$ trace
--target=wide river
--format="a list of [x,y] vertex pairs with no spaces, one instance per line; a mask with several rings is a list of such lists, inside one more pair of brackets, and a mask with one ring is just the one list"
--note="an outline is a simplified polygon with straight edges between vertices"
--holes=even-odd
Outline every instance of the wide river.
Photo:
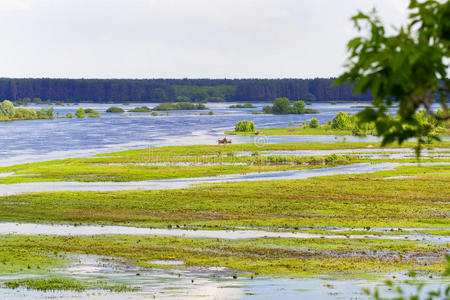
[[[176,145],[207,144],[215,144],[218,137],[223,136],[224,131],[233,129],[237,121],[244,120],[254,121],[257,128],[288,127],[291,122],[298,125],[315,117],[322,123],[332,118],[340,111],[354,113],[361,110],[361,103],[349,103],[333,105],[329,103],[315,103],[307,108],[317,109],[319,114],[307,115],[276,115],[252,114],[256,110],[261,112],[263,106],[269,103],[255,103],[256,108],[240,109],[229,109],[230,103],[207,103],[209,110],[197,111],[173,111],[166,115],[154,117],[149,113],[127,113],[126,117],[119,113],[106,113],[106,109],[113,104],[90,104],[55,106],[55,111],[62,116],[70,112],[74,113],[78,107],[91,108],[99,110],[101,114],[101,118],[39,120],[7,122],[0,122],[0,166],[70,157],[76,157],[135,148]],[[318,141],[323,142],[333,142],[337,140],[332,136],[290,136],[280,137],[258,137],[258,142],[264,143],[287,142],[291,141],[306,142]],[[233,143],[246,142],[253,142],[256,137],[233,137]],[[134,107],[145,105],[151,107],[156,105],[151,103],[135,103],[126,106],[122,105],[117,105],[127,110]],[[347,141],[376,141],[375,137],[358,138],[354,137],[347,137]],[[215,115],[199,115],[212,111]],[[30,107],[40,109],[43,105]]]

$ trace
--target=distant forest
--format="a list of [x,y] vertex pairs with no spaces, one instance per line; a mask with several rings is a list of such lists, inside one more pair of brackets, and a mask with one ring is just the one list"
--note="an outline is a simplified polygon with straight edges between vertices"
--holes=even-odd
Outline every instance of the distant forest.
[[189,101],[196,102],[205,100],[209,102],[232,101],[272,101],[278,97],[286,97],[292,100],[320,101],[333,100],[367,101],[372,99],[371,94],[353,95],[353,88],[349,85],[333,86],[334,79],[241,79],[51,79],[47,78],[37,79],[26,79],[0,78],[0,99],[16,100],[29,99],[34,99],[70,102],[171,102],[181,101],[185,102]]

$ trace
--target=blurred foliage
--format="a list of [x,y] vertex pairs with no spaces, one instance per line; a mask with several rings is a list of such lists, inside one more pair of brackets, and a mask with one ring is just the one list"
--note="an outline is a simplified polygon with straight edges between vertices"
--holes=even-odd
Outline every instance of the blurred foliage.
[[[396,29],[394,35],[388,35],[384,26],[378,17],[375,9],[369,14],[359,13],[352,18],[356,27],[359,31],[368,30],[367,36],[359,36],[349,41],[348,46],[349,58],[345,66],[347,70],[336,80],[336,84],[353,83],[355,93],[365,93],[370,91],[373,96],[372,106],[359,113],[360,122],[374,122],[378,136],[382,137],[382,146],[398,141],[399,144],[410,138],[418,138],[417,154],[420,155],[421,145],[431,139],[438,139],[438,136],[430,134],[429,128],[420,120],[421,116],[416,113],[421,107],[425,109],[427,114],[432,115],[440,120],[448,120],[450,116],[446,105],[450,84],[447,74],[449,67],[450,41],[450,2],[430,0],[422,2],[411,0],[409,6],[410,12],[407,25]],[[432,110],[431,105],[438,99],[442,107],[442,113],[438,114]],[[388,113],[388,108],[398,103],[397,115],[393,117]]]

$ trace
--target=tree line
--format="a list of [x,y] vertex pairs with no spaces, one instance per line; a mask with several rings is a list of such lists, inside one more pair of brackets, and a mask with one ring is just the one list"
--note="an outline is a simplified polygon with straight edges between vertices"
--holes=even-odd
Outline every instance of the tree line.
[[207,101],[211,102],[230,101],[272,101],[278,97],[285,97],[291,100],[323,101],[332,100],[367,101],[372,99],[370,93],[359,95],[353,95],[353,89],[351,85],[345,84],[338,86],[333,86],[334,78],[300,79],[53,79],[49,78],[31,79],[0,78],[0,99],[7,99],[15,101],[24,99],[31,100],[37,99],[68,102],[184,102],[192,102]]

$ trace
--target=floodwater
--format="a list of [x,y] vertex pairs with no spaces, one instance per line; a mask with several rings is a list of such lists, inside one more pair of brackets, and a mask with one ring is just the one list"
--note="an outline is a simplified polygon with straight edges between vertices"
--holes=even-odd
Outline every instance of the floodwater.
[[[164,115],[155,117],[148,113],[126,113],[126,115],[104,112],[112,104],[81,104],[85,108],[91,108],[99,110],[102,118],[39,120],[7,122],[0,122],[0,166],[73,157],[86,157],[94,154],[140,148],[162,146],[202,144],[215,144],[218,137],[224,136],[224,131],[233,130],[236,122],[244,119],[254,121],[257,128],[288,127],[290,122],[297,125],[316,117],[321,124],[332,118],[340,111],[352,113],[358,112],[362,108],[355,108],[355,103],[348,103],[332,105],[328,103],[315,103],[307,108],[318,109],[319,114],[303,115],[278,115],[252,114],[256,110],[260,112],[267,103],[255,103],[256,108],[242,109],[232,109],[228,108],[232,103],[208,103],[207,105],[215,115],[199,115],[209,111],[177,111]],[[332,142],[341,141],[344,137],[324,136],[278,136],[258,137],[232,136],[233,143],[255,142],[260,143],[301,142]],[[80,106],[68,105],[70,106],[55,106],[55,111],[61,115],[73,112]],[[360,141],[374,142],[380,140],[372,136],[364,137],[346,136],[347,142]],[[141,103],[126,105],[114,105],[120,106],[127,110],[134,107],[145,105],[153,108],[154,103]]]
[[[124,284],[138,289],[137,291],[122,293],[117,293],[100,290],[91,290],[82,292],[66,291],[51,291],[47,292],[28,290],[21,288],[16,290],[6,289],[0,289],[0,298],[9,300],[24,299],[47,299],[51,298],[64,299],[106,299],[110,300],[121,299],[206,299],[210,300],[241,299],[331,299],[371,299],[362,292],[362,288],[379,288],[383,295],[393,296],[392,292],[379,280],[367,280],[324,278],[317,278],[297,279],[256,277],[252,279],[247,274],[220,267],[202,267],[178,268],[183,265],[181,261],[176,263],[173,269],[135,267],[122,260],[93,255],[74,255],[70,258],[74,261],[69,268],[54,271],[55,275],[66,276],[89,282],[94,282],[99,279],[111,285],[116,284]],[[443,289],[445,281],[441,279],[428,280],[428,285],[424,287],[423,293],[439,288]],[[24,276],[0,276],[0,281],[25,277]],[[174,266],[174,262],[169,261],[160,261],[155,264]],[[413,292],[415,288],[401,285],[406,292]],[[408,278],[403,274],[395,274],[396,278],[404,279]],[[237,275],[237,279],[233,279],[233,275]]]
[[94,225],[81,225],[77,226],[73,225],[54,224],[17,223],[11,222],[0,222],[0,235],[6,235],[10,234],[17,235],[47,235],[70,236],[93,235],[118,234],[121,235],[142,235],[167,236],[189,238],[213,238],[228,239],[232,240],[236,239],[273,238],[289,238],[310,239],[317,238],[340,239],[382,239],[391,240],[414,239],[423,239],[426,237],[426,241],[438,241],[443,244],[450,241],[450,237],[441,236],[415,235],[373,235],[369,233],[363,235],[359,234],[349,235],[319,234],[298,232],[254,230],[202,230],[147,228],[140,227],[105,225],[107,226]]
[[[363,163],[347,165],[337,167],[283,171],[261,172],[255,172],[239,174],[233,174],[204,177],[182,178],[172,179],[156,180],[121,182],[78,182],[68,181],[46,182],[35,182],[11,184],[0,184],[0,196],[4,196],[24,193],[54,191],[111,191],[134,190],[146,190],[177,189],[188,188],[196,184],[250,181],[285,180],[304,179],[321,176],[353,174],[370,173],[379,171],[392,170],[400,166],[407,166],[418,165],[415,163],[381,163],[375,164]],[[435,163],[421,163],[421,165],[448,165],[450,163],[440,162]]]
[[[333,105],[329,103],[315,103],[308,108],[318,109],[319,113],[311,115],[275,115],[253,114],[255,110],[260,111],[266,103],[253,104],[258,108],[242,109],[231,109],[227,107],[234,103],[211,103],[207,105],[215,115],[199,115],[209,111],[177,111],[155,117],[147,113],[109,114],[105,111],[111,104],[83,104],[82,107],[96,109],[101,112],[102,118],[40,120],[8,122],[0,122],[0,166],[75,157],[87,157],[94,154],[149,147],[202,144],[215,144],[218,137],[224,136],[224,131],[233,129],[237,121],[244,120],[254,121],[257,128],[288,127],[290,123],[297,125],[314,117],[322,124],[331,119],[340,111],[354,113],[362,109],[351,103]],[[90,280],[101,278],[110,282],[138,287],[140,291],[125,293],[115,293],[97,290],[83,292],[61,291],[41,292],[21,288],[14,290],[1,287],[1,281],[33,275],[0,275],[0,299],[108,299],[140,299],[144,298],[197,299],[370,299],[361,292],[362,287],[379,287],[385,293],[391,293],[378,281],[326,278],[291,279],[283,278],[248,278],[235,271],[223,268],[185,268],[182,261],[162,261],[150,263],[170,266],[172,269],[133,267],[126,263],[88,255],[79,255],[68,269],[55,270],[55,274]],[[402,164],[386,163],[382,164],[359,164],[310,170],[239,174],[209,177],[133,182],[47,182],[0,185],[0,196],[26,192],[53,191],[69,190],[74,191],[108,191],[187,188],[194,184],[242,181],[297,179],[338,174],[354,174],[390,170]],[[346,236],[331,233],[323,234],[262,230],[215,230],[157,229],[120,226],[108,226],[86,225],[82,226],[35,224],[0,223],[0,234],[61,235],[132,234],[207,238],[240,239],[264,237],[297,238],[323,238],[418,239],[439,244],[449,243],[449,237],[412,233],[397,235],[358,234]],[[284,142],[335,142],[344,140],[344,136],[232,136],[233,143],[255,143],[259,145]],[[394,149],[390,151],[364,150],[364,155],[388,155],[392,158],[414,154],[409,150]],[[266,152],[259,155],[328,155],[336,152],[309,152],[284,153],[278,152]],[[373,136],[363,137],[345,136],[347,142],[378,142],[378,138]],[[443,281],[438,279],[428,279],[424,291],[443,286]],[[79,106],[69,105],[55,108],[60,115],[75,111]],[[140,103],[126,106],[118,105],[126,109],[144,105],[152,107],[156,104]],[[423,154],[431,156],[449,154],[430,151]],[[12,173],[1,173],[0,177],[14,176]],[[237,280],[232,278],[234,274],[239,275]]]

